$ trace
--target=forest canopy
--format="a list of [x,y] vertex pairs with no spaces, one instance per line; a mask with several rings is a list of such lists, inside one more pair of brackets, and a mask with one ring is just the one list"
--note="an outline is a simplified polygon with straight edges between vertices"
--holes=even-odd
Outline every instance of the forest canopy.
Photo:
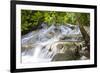
[[27,33],[30,31],[35,30],[40,28],[42,27],[40,27],[42,23],[46,23],[48,27],[49,26],[53,24],[56,25],[60,26],[58,25],[67,25],[68,24],[77,25],[79,21],[79,24],[86,26],[89,26],[90,24],[90,14],[88,13],[84,13],[70,12],[64,12],[50,11],[42,11],[28,10],[21,10],[21,31],[22,35],[26,34]]

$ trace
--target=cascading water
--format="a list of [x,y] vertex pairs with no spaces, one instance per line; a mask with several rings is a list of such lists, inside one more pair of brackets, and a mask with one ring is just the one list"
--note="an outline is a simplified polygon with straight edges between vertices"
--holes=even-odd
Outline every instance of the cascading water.
[[[54,56],[55,55],[60,51],[55,47],[56,45],[54,47],[54,43],[59,41],[61,40],[60,38],[68,37],[66,36],[69,35],[67,36],[71,35],[75,35],[73,34],[77,35],[81,35],[82,36],[80,31],[79,26],[77,26],[69,24],[65,26],[66,25],[57,26],[51,25],[53,26],[47,27],[46,24],[42,24],[43,26],[43,28],[42,29],[31,32],[22,37],[21,42],[22,47],[26,50],[22,51],[22,63],[37,62],[50,62]],[[74,41],[78,40],[77,41],[79,40],[76,38],[75,39],[71,38],[66,38],[62,40],[71,41],[69,40]],[[29,53],[29,54],[25,54],[28,53]],[[53,47],[53,51],[52,49]],[[31,53],[31,56],[30,54]]]

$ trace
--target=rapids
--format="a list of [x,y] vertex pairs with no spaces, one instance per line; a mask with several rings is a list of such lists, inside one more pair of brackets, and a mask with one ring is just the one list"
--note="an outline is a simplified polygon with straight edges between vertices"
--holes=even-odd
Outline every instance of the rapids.
[[39,62],[51,62],[53,57],[58,53],[62,53],[64,52],[64,48],[62,52],[62,48],[61,50],[56,47],[58,43],[56,42],[60,42],[62,41],[67,42],[82,41],[82,36],[78,25],[72,25],[70,24],[58,26],[52,25],[49,27],[48,28],[46,24],[42,24],[42,28],[38,30],[30,32],[27,34],[23,36],[22,35],[21,42],[22,48],[21,46],[22,53],[21,51],[22,57],[22,63],[26,63]]

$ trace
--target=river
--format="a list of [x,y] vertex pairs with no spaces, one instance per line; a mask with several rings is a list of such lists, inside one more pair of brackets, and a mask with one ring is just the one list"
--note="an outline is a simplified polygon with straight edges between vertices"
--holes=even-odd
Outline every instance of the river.
[[[76,48],[76,45],[73,44],[78,44],[76,43],[80,44],[83,42],[82,35],[80,31],[80,29],[78,25],[72,25],[70,24],[58,26],[52,25],[49,27],[45,24],[42,24],[42,27],[44,27],[35,31],[30,32],[27,34],[23,36],[22,35],[21,42],[21,47],[22,45],[21,49],[22,59],[22,63],[27,63],[42,62],[49,62],[53,61],[53,60],[57,54],[65,54],[66,49]],[[75,43],[73,43],[74,41]],[[68,46],[65,46],[66,45]]]

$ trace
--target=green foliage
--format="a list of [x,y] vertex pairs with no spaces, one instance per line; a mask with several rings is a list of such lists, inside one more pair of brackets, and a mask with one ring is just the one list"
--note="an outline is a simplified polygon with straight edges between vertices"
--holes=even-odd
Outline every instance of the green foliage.
[[34,28],[32,27],[37,27],[41,25],[41,24],[45,22],[45,24],[46,22],[48,26],[53,25],[51,24],[58,25],[66,25],[68,23],[75,25],[76,25],[78,21],[81,25],[89,26],[90,24],[90,14],[88,13],[83,13],[69,12],[63,12],[49,11],[39,11],[25,10],[21,10],[21,32],[25,34],[26,31],[30,31],[30,29]]

